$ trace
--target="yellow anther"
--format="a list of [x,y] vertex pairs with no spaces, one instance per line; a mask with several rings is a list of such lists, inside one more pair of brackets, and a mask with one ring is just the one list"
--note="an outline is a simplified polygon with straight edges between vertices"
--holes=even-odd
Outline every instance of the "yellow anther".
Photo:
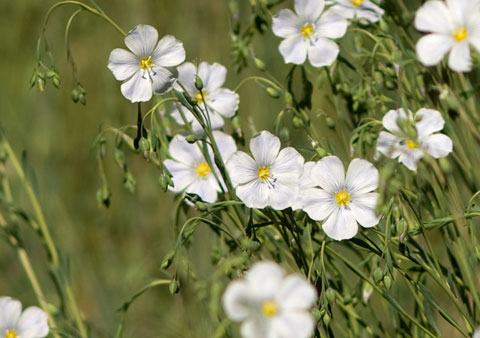
[[352,5],[357,6],[358,6],[362,5],[364,0],[353,0],[351,1]]
[[204,96],[205,98],[205,94],[204,92],[202,97],[202,93],[199,91],[194,94],[194,98],[197,102],[198,104],[202,104],[203,102]]
[[198,164],[196,168],[196,172],[198,177],[204,177],[208,176],[211,170],[211,169],[208,164],[203,162],[203,163]]
[[17,333],[13,330],[7,330],[5,334],[5,338],[16,338],[18,337]]
[[314,27],[310,24],[305,24],[302,29],[301,32],[302,35],[306,38],[310,38],[315,32]]
[[270,300],[266,301],[262,304],[262,306],[261,311],[263,315],[268,317],[272,317],[276,315],[278,311],[277,305],[274,301]]
[[460,42],[464,40],[468,37],[468,32],[466,28],[458,28],[453,34],[454,39],[458,42]]
[[418,144],[414,141],[410,140],[406,140],[405,145],[406,143],[407,148],[412,149],[416,149],[418,148]]
[[147,56],[149,57],[144,57],[140,59],[140,68],[144,70],[148,70],[155,65],[153,61],[151,60],[151,56]]
[[267,166],[262,166],[264,167],[260,167],[258,170],[257,176],[263,181],[266,181],[270,176],[270,168]]
[[345,206],[347,206],[351,198],[350,194],[349,194],[344,190],[340,190],[335,196],[336,201],[338,205]]

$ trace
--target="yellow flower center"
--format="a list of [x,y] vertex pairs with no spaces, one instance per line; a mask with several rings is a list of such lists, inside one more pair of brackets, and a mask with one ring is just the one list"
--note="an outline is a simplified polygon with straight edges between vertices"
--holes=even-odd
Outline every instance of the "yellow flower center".
[[364,0],[353,0],[351,1],[352,5],[357,6],[358,6],[362,5]]
[[464,40],[468,37],[468,32],[466,28],[458,28],[453,34],[453,38],[458,42],[460,42]]
[[410,140],[406,140],[405,145],[406,143],[407,148],[412,149],[416,149],[418,148],[418,144],[414,141]]
[[17,333],[13,330],[7,330],[5,334],[5,338],[16,338],[18,337]]
[[141,58],[139,64],[141,69],[146,70],[148,70],[155,65],[153,61],[151,60],[151,56],[147,56],[149,57],[145,57]]
[[270,176],[270,168],[267,166],[262,166],[264,167],[260,167],[258,170],[257,176],[263,181],[266,181]]
[[262,304],[262,306],[261,311],[264,316],[268,317],[272,317],[276,315],[278,311],[277,305],[274,301],[270,300],[266,301]]
[[208,176],[211,170],[208,164],[203,162],[203,163],[198,164],[196,168],[196,172],[198,177],[204,177]]
[[305,24],[301,30],[301,34],[306,38],[310,38],[315,32],[315,31],[312,25],[310,24]]
[[337,204],[343,206],[347,206],[351,198],[350,194],[349,194],[344,190],[342,190],[336,194],[335,197]]
[[195,92],[194,99],[198,102],[196,103],[201,104],[203,103],[203,99],[204,99],[206,95],[207,94],[203,93],[203,97],[202,98],[202,94],[199,90],[196,94]]

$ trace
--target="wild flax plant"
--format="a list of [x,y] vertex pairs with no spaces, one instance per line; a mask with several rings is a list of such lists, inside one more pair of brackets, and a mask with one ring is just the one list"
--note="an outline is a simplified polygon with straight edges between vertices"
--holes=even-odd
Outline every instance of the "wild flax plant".
[[[137,124],[103,128],[94,142],[102,185],[96,193],[100,204],[109,207],[111,194],[103,161],[113,159],[122,172],[126,189],[134,192],[136,181],[126,162],[126,152],[136,154],[158,170],[159,198],[177,198],[171,224],[177,237],[165,259],[159,261],[162,271],[158,278],[136,292],[118,309],[122,320],[109,336],[124,337],[128,310],[138,297],[156,287],[167,286],[174,297],[188,286],[197,291],[195,301],[206,309],[213,337],[477,337],[480,324],[480,247],[479,243],[480,145],[480,2],[476,0],[417,1],[329,0],[296,0],[292,3],[274,0],[229,1],[233,66],[237,73],[252,65],[258,74],[244,79],[234,89],[223,87],[228,70],[221,64],[183,62],[197,57],[187,54],[181,41],[148,25],[137,25],[127,33],[94,2],[61,1],[48,10],[37,46],[37,63],[31,83],[43,91],[48,80],[58,88],[61,79],[44,35],[50,18],[60,6],[72,11],[65,33],[67,57],[74,75],[72,101],[86,104],[86,90],[80,83],[70,45],[70,30],[78,14],[86,11],[103,19],[120,33],[118,41],[113,42],[108,67],[120,84],[125,106],[137,111]],[[2,133],[0,140],[0,224],[4,238],[16,252],[40,306],[27,309],[21,315],[21,304],[9,297],[0,298],[0,337],[94,337],[89,318],[84,316],[76,301],[60,241],[55,241],[38,201],[26,161],[20,161]],[[47,299],[19,230],[24,223],[36,232],[47,253],[48,268],[59,298]],[[188,250],[201,226],[211,231],[211,276],[199,278]],[[281,79],[272,75],[270,65],[259,58],[254,47],[269,38],[270,31],[279,38],[279,56],[285,61]],[[283,100],[282,111],[242,111],[242,100],[266,100]],[[20,180],[32,209],[30,213],[10,191],[10,180]],[[271,116],[271,131],[257,131],[253,121],[260,114]],[[259,86],[255,97],[242,97],[241,88],[248,85]],[[333,107],[328,113],[315,105],[320,100]],[[128,49],[118,48],[122,36]],[[315,97],[318,88],[325,94]]]

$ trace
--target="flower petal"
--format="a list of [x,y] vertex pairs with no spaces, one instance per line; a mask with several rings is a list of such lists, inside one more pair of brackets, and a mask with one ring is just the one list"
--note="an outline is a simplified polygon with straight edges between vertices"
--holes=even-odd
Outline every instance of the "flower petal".
[[243,322],[240,329],[242,338],[277,338],[274,334],[271,329],[271,323],[268,321],[262,320],[258,318],[252,316]]
[[382,131],[379,135],[377,142],[376,149],[382,153],[386,156],[390,158],[396,158],[402,153],[399,149],[399,144],[401,139],[387,132]]
[[271,330],[276,333],[273,337],[280,338],[288,337],[303,338],[308,338],[312,336],[314,329],[314,321],[311,315],[305,311],[295,312],[297,311],[289,311],[281,314],[278,318],[274,318],[271,324]]
[[365,160],[356,158],[351,161],[347,171],[346,179],[345,183],[347,191],[351,194],[361,194],[369,192],[374,190],[378,187],[379,179],[379,173],[373,164]]
[[314,23],[318,18],[321,14],[324,8],[325,4],[325,0],[295,0],[294,5],[295,11],[301,19],[302,18],[306,22],[310,23]]
[[281,285],[283,279],[285,274],[283,270],[277,263],[270,261],[262,261],[257,263],[256,263],[250,268],[246,274],[245,279],[247,281],[250,288],[264,299],[274,298],[272,297],[278,290]]
[[302,35],[298,34],[299,35],[293,35],[285,39],[281,42],[279,46],[279,50],[284,59],[285,63],[303,64],[305,62],[307,55],[307,43],[305,39]]
[[250,143],[250,148],[251,152],[259,167],[268,166],[272,166],[279,153],[280,147],[280,139],[276,136],[267,131],[263,131],[251,138]]
[[170,35],[166,35],[158,43],[152,55],[152,61],[157,65],[163,67],[173,67],[178,65],[184,61],[186,56],[185,50],[182,42],[178,40],[174,37]]
[[316,184],[313,180],[312,175],[312,171],[316,163],[317,162],[309,161],[304,164],[302,175],[301,175],[299,184],[301,189],[311,188],[316,186]]
[[153,27],[149,25],[138,25],[129,32],[125,38],[125,43],[130,50],[139,58],[151,56],[156,44],[158,40],[158,34],[157,30]]
[[16,326],[21,314],[22,306],[20,302],[9,297],[0,297],[0,328],[9,329],[14,329]]
[[[187,91],[192,97],[197,91],[195,84],[195,78],[197,73],[197,69],[195,65],[191,62],[187,62],[177,67],[178,73],[178,81]],[[181,87],[177,85],[175,89],[182,91]]]
[[[236,189],[236,193],[240,200],[249,208],[253,208],[262,209],[266,207],[269,202],[270,192],[268,184],[264,183],[260,179],[256,178],[248,183],[242,185],[238,185]],[[234,158],[235,154],[231,157]]]
[[[331,9],[329,9],[323,14],[315,26],[315,30],[318,35],[322,37],[329,38],[340,38],[344,36],[347,30],[348,24],[344,16],[339,13],[341,12]],[[346,9],[342,8],[342,12]]]
[[302,210],[307,213],[310,218],[314,220],[324,220],[330,216],[335,210],[338,206],[335,201],[332,195],[328,193],[324,190],[316,188],[311,188],[300,191],[300,193],[302,204]]
[[439,33],[450,35],[454,29],[454,22],[451,14],[446,5],[443,1],[427,1],[417,10],[414,24],[416,29],[420,31]]
[[458,72],[467,72],[471,71],[472,67],[472,61],[470,53],[470,49],[467,41],[463,41],[460,43],[455,44],[450,53],[448,63],[451,70]]
[[169,152],[172,157],[179,162],[180,162],[192,167],[196,163],[204,161],[204,157],[200,150],[196,144],[191,144],[187,142],[185,136],[180,135],[176,135],[170,143],[169,148]]
[[273,177],[278,181],[276,182],[294,185],[298,185],[299,180],[301,175],[303,171],[304,163],[304,159],[298,152],[298,151],[291,147],[288,147],[281,150],[278,155],[270,169]]
[[172,176],[172,179],[174,186],[168,189],[174,192],[181,192],[193,183],[197,178],[196,172],[194,168],[183,163],[168,159],[166,159],[163,163]]
[[353,238],[357,234],[358,230],[358,225],[353,215],[350,210],[348,210],[343,207],[338,207],[335,212],[332,213],[327,220],[323,223],[322,227],[325,233],[331,238],[338,241]]
[[399,162],[404,164],[407,168],[413,171],[417,171],[417,164],[419,160],[423,157],[423,153],[422,151],[418,149],[414,149],[412,150],[405,147],[406,148],[402,150],[402,154],[399,157]]
[[416,123],[416,128],[419,139],[421,139],[425,137],[443,129],[445,122],[440,112],[436,110],[423,108],[417,112],[415,116],[415,120],[419,122]]
[[448,35],[432,33],[424,36],[417,41],[416,48],[417,54],[419,59],[423,65],[428,66],[432,66],[438,64],[443,58],[446,53],[452,48],[454,44],[454,40],[452,36]]
[[453,145],[452,140],[447,136],[443,134],[434,134],[436,135],[431,135],[422,140],[422,147],[421,145],[422,150],[431,156],[435,158],[439,158],[446,157],[451,151],[452,153]]
[[45,337],[49,333],[48,320],[46,313],[39,308],[34,306],[27,308],[20,317],[17,326],[17,332],[20,337],[25,338],[36,338]]
[[252,295],[250,288],[248,287],[248,283],[242,280],[243,281],[234,281],[229,284],[222,297],[223,307],[227,316],[234,321],[242,321],[247,318],[251,310],[250,309],[249,304],[251,303]]
[[234,186],[241,184],[245,184],[258,179],[258,167],[256,162],[247,154],[241,151],[236,151],[230,158],[227,163],[227,169],[232,182]]
[[208,95],[206,100],[208,107],[212,109],[219,114],[227,118],[232,117],[238,109],[239,103],[239,95],[231,90],[225,88],[221,88]]
[[361,7],[361,8],[356,14],[358,18],[363,18],[368,20],[373,23],[378,22],[382,17],[384,13],[383,9],[372,2],[368,0],[365,0]]
[[277,36],[285,38],[289,37],[289,36],[298,34],[302,30],[303,23],[300,19],[292,10],[288,9],[282,9],[279,13],[274,16],[272,20],[272,27],[273,33]]
[[213,174],[209,172],[209,175],[205,178],[198,178],[190,185],[186,189],[187,193],[197,194],[204,202],[212,203],[216,201],[218,197],[218,192],[221,191],[220,187]]
[[262,183],[268,187],[269,198],[268,201],[268,206],[270,206],[276,210],[283,210],[287,208],[292,206],[297,199],[298,198],[299,190],[298,184],[285,184],[285,182],[275,182],[270,186],[266,183]]
[[473,0],[446,0],[446,4],[451,14],[454,21],[457,25],[461,26],[465,25],[468,16],[474,8],[475,4],[479,5],[477,0],[471,1]]
[[[214,130],[222,128],[224,125],[224,121],[221,115],[220,115],[214,111],[210,111],[209,115],[210,119],[211,129]],[[192,124],[192,128],[195,134],[204,134],[204,131],[197,119],[193,118],[193,114],[192,116],[193,120]]]
[[152,89],[152,82],[147,72],[138,70],[130,79],[124,82],[121,86],[121,91],[124,97],[131,101],[132,103],[139,102],[145,102],[150,100],[153,94]]
[[379,194],[377,193],[365,193],[367,194],[353,195],[351,201],[348,206],[353,216],[360,225],[364,227],[372,227],[378,224],[380,217],[375,215],[375,210]]
[[315,67],[330,66],[336,59],[339,53],[339,46],[334,42],[328,39],[322,38],[320,37],[315,40],[313,44],[308,45],[308,57],[311,64]]
[[229,135],[220,131],[213,131],[214,138],[217,144],[219,151],[224,162],[227,162],[233,154],[237,151],[237,147],[235,142],[233,138]]
[[226,67],[220,64],[216,63],[210,65],[206,62],[201,62],[198,68],[198,76],[202,79],[204,87],[207,93],[213,92],[221,87],[225,82],[227,71]]
[[165,68],[158,66],[153,66],[149,72],[152,82],[152,89],[155,94],[162,94],[166,92],[172,88],[175,83],[177,79],[178,74],[176,68]]
[[401,109],[387,111],[389,112],[383,117],[382,122],[383,126],[388,130],[394,134],[402,134],[402,132],[398,125],[397,120],[400,118],[404,119],[408,119],[411,114],[409,111],[407,116],[407,113],[403,108],[399,108]]
[[338,157],[334,156],[327,156],[318,161],[312,170],[312,177],[315,182],[328,193],[332,194],[337,192],[342,189],[345,181],[345,174],[344,167],[341,161]]
[[133,76],[139,69],[139,62],[136,56],[130,52],[126,50],[119,48],[115,48],[111,53],[109,57],[108,66],[117,80],[123,81]]
[[282,310],[309,310],[313,306],[317,299],[317,291],[305,278],[296,274],[286,276],[282,282],[277,292],[276,299]]

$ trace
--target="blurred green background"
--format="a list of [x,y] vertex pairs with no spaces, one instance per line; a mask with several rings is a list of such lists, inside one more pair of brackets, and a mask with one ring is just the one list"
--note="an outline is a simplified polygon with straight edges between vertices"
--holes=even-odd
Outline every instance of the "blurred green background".
[[[79,79],[87,91],[87,106],[76,104],[71,101],[72,79],[70,67],[66,61],[64,34],[66,22],[76,8],[68,6],[58,9],[49,22],[46,35],[62,80],[60,90],[47,83],[45,92],[30,88],[29,83],[36,62],[35,49],[46,11],[57,1],[0,1],[0,27],[3,33],[0,38],[0,123],[18,156],[25,149],[29,163],[35,170],[38,195],[55,241],[70,266],[72,282],[81,309],[87,321],[94,328],[93,337],[112,336],[120,317],[115,311],[131,294],[152,279],[165,277],[159,273],[162,258],[173,247],[174,239],[170,217],[175,195],[162,192],[158,183],[159,171],[139,156],[128,156],[128,166],[137,179],[137,191],[132,195],[123,188],[121,173],[113,161],[111,135],[106,162],[106,169],[113,196],[109,210],[98,206],[95,193],[101,184],[92,144],[102,124],[118,127],[136,122],[136,106],[122,97],[119,88],[120,84],[106,67],[110,50],[124,46],[123,37],[105,21],[85,11],[75,18],[71,33],[71,46],[78,69]],[[229,14],[226,0],[199,1],[183,0],[169,1],[99,0],[98,5],[126,31],[141,23],[156,26],[160,35],[171,34],[184,42],[188,61],[220,62],[229,68],[227,86],[233,89],[248,72],[236,76],[231,63]],[[203,310],[191,294],[171,296],[166,287],[153,290],[138,300],[129,311],[125,337],[178,337],[189,336],[187,332],[196,332],[196,337],[207,336],[211,333],[208,321],[201,321]],[[2,240],[0,244],[0,295],[7,295],[21,300],[25,306],[36,304],[36,300],[13,249]],[[272,128],[274,117],[282,104],[263,94],[260,100],[258,88],[251,82],[241,89],[240,115],[244,121],[250,115],[259,128]],[[58,300],[45,266],[46,254],[29,228],[23,225],[21,232],[49,301],[56,304]],[[257,52],[274,71],[283,63],[277,49],[278,40],[267,31],[269,38],[259,42]],[[199,275],[208,274],[209,260],[209,241],[200,240],[191,249],[191,257],[197,265]],[[12,184],[16,202],[28,210],[28,201],[18,184]],[[199,236],[208,239],[209,234],[200,232]]]

